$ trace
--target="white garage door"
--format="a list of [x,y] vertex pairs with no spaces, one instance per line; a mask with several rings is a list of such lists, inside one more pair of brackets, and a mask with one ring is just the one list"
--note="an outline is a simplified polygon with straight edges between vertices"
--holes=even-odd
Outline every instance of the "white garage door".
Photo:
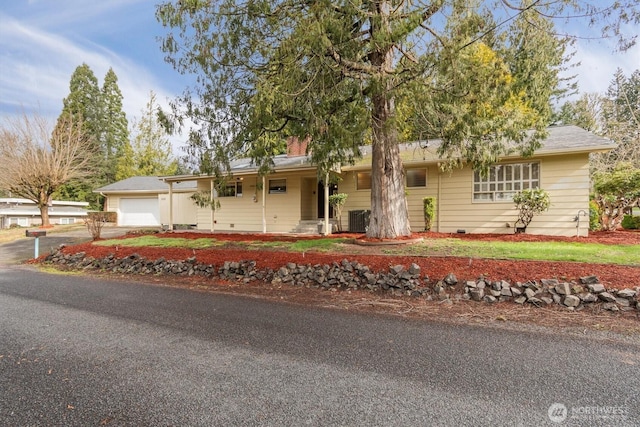
[[160,226],[160,221],[159,204],[157,198],[122,198],[120,201],[120,211],[119,226]]

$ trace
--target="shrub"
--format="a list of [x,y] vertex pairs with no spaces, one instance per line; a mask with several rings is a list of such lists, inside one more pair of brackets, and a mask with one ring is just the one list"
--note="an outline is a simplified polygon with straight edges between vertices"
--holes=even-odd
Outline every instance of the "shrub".
[[597,202],[594,200],[590,200],[589,205],[589,231],[599,231],[601,228],[601,212]]
[[436,208],[436,197],[424,197],[423,200],[423,209],[425,225],[425,231],[430,231],[432,227],[435,216]]
[[550,203],[550,199],[548,194],[545,190],[536,188],[537,189],[526,189],[519,192],[514,195],[513,200],[519,212],[516,224],[521,224],[521,227],[516,227],[525,229],[530,223],[535,215],[548,210]]
[[109,212],[91,212],[84,218],[84,222],[93,240],[98,240],[101,236],[101,231],[109,216]]
[[640,216],[625,215],[621,223],[622,228],[628,230],[633,230],[640,229]]
[[342,209],[345,203],[348,196],[346,193],[338,193],[329,196],[329,204],[335,209],[334,216],[337,220],[338,231],[342,231],[341,217],[342,213]]

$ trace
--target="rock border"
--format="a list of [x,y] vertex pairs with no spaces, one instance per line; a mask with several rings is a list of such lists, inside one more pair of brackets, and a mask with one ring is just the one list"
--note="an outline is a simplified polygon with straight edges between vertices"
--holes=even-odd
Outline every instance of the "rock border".
[[600,309],[614,312],[635,310],[640,311],[640,287],[619,290],[606,288],[595,276],[580,277],[579,282],[568,282],[552,279],[530,280],[526,282],[510,283],[504,280],[492,280],[482,277],[462,282],[452,273],[440,280],[432,280],[421,272],[421,268],[415,263],[408,267],[397,265],[390,267],[388,272],[374,272],[369,267],[358,262],[345,259],[339,263],[310,265],[288,263],[278,269],[258,269],[256,260],[228,261],[217,267],[211,264],[198,263],[195,256],[181,261],[174,261],[161,258],[149,261],[136,253],[120,259],[113,254],[98,259],[86,256],[85,252],[64,255],[61,248],[44,258],[44,263],[53,264],[72,269],[97,270],[121,274],[143,274],[205,277],[247,283],[255,281],[264,281],[276,284],[322,288],[332,291],[356,289],[390,293],[397,296],[419,297],[449,303],[460,300],[493,303],[511,301],[516,304],[530,304],[537,307],[556,305],[578,312],[586,307],[599,305]]

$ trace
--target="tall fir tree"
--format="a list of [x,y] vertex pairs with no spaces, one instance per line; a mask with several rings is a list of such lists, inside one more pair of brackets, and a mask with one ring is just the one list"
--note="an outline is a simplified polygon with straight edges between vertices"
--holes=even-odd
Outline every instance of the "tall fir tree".
[[100,123],[101,139],[100,138],[101,151],[104,157],[104,161],[102,167],[103,181],[106,183],[113,183],[116,179],[116,164],[118,159],[126,154],[124,150],[129,138],[128,123],[122,104],[123,97],[117,83],[118,79],[112,68],[110,68],[105,76],[101,94],[102,98],[102,111]]
[[125,154],[124,149],[128,139],[128,122],[122,107],[123,96],[118,86],[116,73],[110,68],[106,74],[102,88],[99,87],[98,80],[89,66],[84,63],[76,68],[70,79],[70,93],[63,101],[63,109],[58,121],[62,123],[64,117],[70,115],[84,123],[84,130],[89,150],[94,154],[91,163],[92,174],[80,180],[69,181],[56,192],[55,197],[68,200],[87,201],[93,209],[102,209],[102,199],[100,195],[93,193],[93,189],[115,181],[117,159]]
[[[88,151],[94,153],[89,166],[93,171],[101,171],[102,159],[101,152],[102,98],[98,80],[89,66],[84,63],[75,69],[71,77],[69,86],[70,90],[69,95],[63,99],[63,109],[56,127],[68,122],[70,115],[74,121],[83,123],[83,129]],[[72,180],[66,183],[57,190],[53,197],[68,200],[89,202],[91,208],[98,209],[102,206],[99,195],[93,193],[93,189],[102,184],[101,173],[94,173],[80,179]]]

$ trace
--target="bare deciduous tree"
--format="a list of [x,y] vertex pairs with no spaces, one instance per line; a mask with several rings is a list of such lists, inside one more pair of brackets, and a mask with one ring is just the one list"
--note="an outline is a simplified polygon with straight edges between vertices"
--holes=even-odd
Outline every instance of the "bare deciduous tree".
[[55,128],[42,116],[35,114],[31,116],[24,113],[21,117],[5,120],[0,129],[0,157],[3,163],[0,169],[0,187],[14,195],[34,201],[40,210],[43,227],[50,226],[48,207],[52,194],[62,185],[72,179],[82,178],[90,173],[89,166],[90,154],[87,149],[87,140],[82,130],[82,123],[67,114]]

